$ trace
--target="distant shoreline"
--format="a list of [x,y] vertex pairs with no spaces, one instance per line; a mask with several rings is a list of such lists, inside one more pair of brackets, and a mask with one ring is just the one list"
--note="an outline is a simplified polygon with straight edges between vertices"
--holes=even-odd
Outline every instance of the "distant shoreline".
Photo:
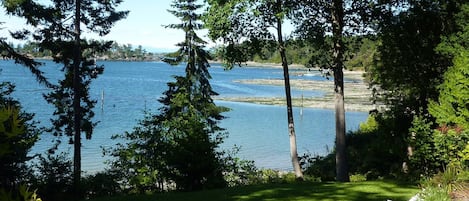
[[[246,61],[248,62],[241,62],[240,67],[259,67],[276,68],[282,68],[282,64],[280,63],[266,63],[250,61]],[[289,69],[309,69],[304,66],[305,65],[299,64],[290,64],[288,65]],[[212,64],[223,64],[223,62],[222,61],[214,60],[210,60],[209,63]],[[238,64],[234,64],[235,67],[238,67]]]
[[[295,89],[305,89],[325,92],[325,95],[321,97],[292,97],[292,103],[294,107],[316,108],[323,109],[335,109],[334,98],[334,85],[332,80],[328,81],[319,81],[298,79],[294,79],[290,81],[291,87]],[[367,112],[380,106],[372,104],[371,100],[372,96],[372,92],[364,81],[363,76],[364,72],[360,71],[344,71],[344,77],[355,80],[354,82],[346,82],[344,87],[345,89],[345,109],[348,111],[358,111]],[[235,102],[244,102],[268,105],[286,105],[285,96],[281,97],[214,97],[215,100]],[[284,82],[283,79],[248,79],[244,80],[234,80],[237,82],[245,84],[262,85],[284,86]]]
[[[356,82],[349,82],[345,83],[345,107],[347,111],[360,111],[367,112],[374,109],[378,106],[372,104],[370,100],[372,96],[372,92],[364,81],[363,77],[364,71],[352,71],[344,70],[344,77],[349,79],[356,80]],[[334,109],[333,81],[319,81],[296,79],[290,80],[292,88],[322,91],[326,94],[322,97],[292,97],[292,103],[294,107],[316,108],[323,109]],[[285,97],[230,97],[214,96],[215,100],[235,102],[243,102],[268,105],[286,105]],[[283,86],[284,82],[283,79],[253,79],[251,80],[236,80],[235,82],[246,84],[261,85],[268,85]],[[255,67],[278,68],[282,68],[281,64],[252,62],[241,63],[242,67]],[[294,72],[298,75],[305,75],[311,72],[318,72],[318,69],[311,69],[299,64],[289,64],[289,70],[304,70],[304,72]],[[113,61],[136,62],[159,61],[157,60],[102,60],[98,59],[98,61]],[[34,58],[40,60],[52,60],[52,58],[43,57],[41,58]],[[208,61],[212,64],[222,64],[218,61]]]

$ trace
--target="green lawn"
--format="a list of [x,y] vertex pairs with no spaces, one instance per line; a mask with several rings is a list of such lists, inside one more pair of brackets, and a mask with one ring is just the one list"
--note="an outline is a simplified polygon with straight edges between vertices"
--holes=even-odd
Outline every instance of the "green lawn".
[[407,201],[418,192],[418,188],[415,186],[386,181],[372,181],[370,182],[334,183],[308,183],[308,182],[288,184],[270,184],[229,188],[203,191],[193,192],[174,192],[161,194],[125,196],[109,198],[96,199],[92,201],[187,201],[209,201],[213,200],[242,201],[256,201],[260,200],[277,201],[304,201],[325,200],[336,201],[340,200],[349,201],[354,201],[379,200],[384,201],[388,200],[397,201]]

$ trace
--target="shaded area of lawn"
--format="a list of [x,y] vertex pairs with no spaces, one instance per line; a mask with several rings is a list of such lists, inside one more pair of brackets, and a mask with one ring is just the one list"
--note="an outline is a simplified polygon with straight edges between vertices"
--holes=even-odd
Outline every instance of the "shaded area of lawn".
[[380,200],[405,201],[409,199],[419,191],[416,186],[404,184],[398,184],[394,182],[380,181],[372,181],[370,182],[336,183],[307,183],[309,182],[286,184],[269,184],[221,189],[193,192],[174,192],[161,194],[125,196],[117,197],[96,199],[92,201],[122,201],[126,200],[137,201],[184,201],[188,200],[197,201],[222,200],[233,201],[256,201],[260,200],[277,201],[297,201],[328,200],[332,201],[343,200],[351,201]]

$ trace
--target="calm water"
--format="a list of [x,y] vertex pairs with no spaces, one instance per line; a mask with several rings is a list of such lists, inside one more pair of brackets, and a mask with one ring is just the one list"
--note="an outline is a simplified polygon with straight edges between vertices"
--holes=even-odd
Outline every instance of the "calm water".
[[[167,88],[166,83],[173,80],[172,75],[181,75],[184,70],[183,66],[173,67],[161,62],[100,62],[105,65],[104,74],[94,81],[91,88],[91,96],[98,101],[95,110],[96,114],[95,119],[100,122],[95,129],[92,140],[83,141],[82,156],[84,170],[90,172],[98,171],[104,169],[101,147],[112,147],[116,142],[109,139],[111,135],[131,130],[143,116],[143,110],[149,110],[156,112],[160,104],[156,101]],[[220,124],[228,130],[229,136],[221,148],[229,149],[235,145],[242,147],[239,156],[244,159],[255,160],[257,167],[280,169],[286,170],[291,169],[289,154],[289,140],[287,128],[286,111],[285,106],[270,106],[254,104],[219,101],[216,103],[232,109],[223,115],[229,117]],[[211,69],[213,87],[222,97],[242,97],[246,96],[269,97],[284,97],[284,87],[276,86],[249,85],[233,82],[240,79],[259,79],[282,78],[282,70],[274,68],[236,68],[230,71],[226,71],[218,65],[214,65]],[[323,154],[333,147],[335,133],[334,128],[334,114],[332,110],[314,109],[303,109],[303,115],[300,117],[300,108],[294,108],[299,155],[306,153]],[[10,81],[16,84],[16,90],[13,96],[21,101],[25,110],[36,114],[36,119],[40,121],[42,125],[49,126],[53,108],[44,101],[42,97],[48,90],[37,84],[30,72],[22,66],[16,65],[11,61],[0,61],[1,74],[0,81]],[[347,129],[352,130],[357,129],[360,122],[364,121],[368,114],[364,112],[346,112]],[[44,61],[46,65],[41,68],[52,82],[56,82],[62,75],[60,71],[61,66],[49,61]],[[40,141],[34,146],[32,152],[37,153],[43,153],[50,147],[53,137],[47,134],[43,134]],[[292,90],[293,96],[323,96],[323,92],[303,90]],[[328,81],[319,76],[297,77],[292,75],[291,79],[310,79]],[[72,152],[70,145],[63,145],[60,150]],[[100,100],[104,93],[104,101]]]

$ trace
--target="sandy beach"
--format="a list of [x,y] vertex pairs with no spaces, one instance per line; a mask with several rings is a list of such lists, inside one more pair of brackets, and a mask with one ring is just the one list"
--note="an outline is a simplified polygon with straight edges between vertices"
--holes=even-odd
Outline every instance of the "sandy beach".
[[[334,87],[333,79],[332,77],[327,81],[318,81],[298,79],[294,79],[290,80],[291,87],[296,89],[324,91],[326,96],[320,97],[292,97],[293,106],[298,107],[333,109],[334,107],[334,97],[333,93]],[[368,85],[363,81],[363,71],[344,71],[344,75],[346,78],[354,80],[353,82],[345,82],[345,107],[347,111],[369,111],[376,108],[369,99],[372,97],[372,91],[368,89]],[[285,97],[271,97],[267,98],[263,97],[215,97],[216,100],[240,102],[246,102],[259,104],[276,105],[286,105]],[[235,80],[235,82],[246,84],[284,86],[284,79],[244,79],[242,80]],[[310,71],[314,73],[318,71]],[[305,71],[307,74],[309,71]]]

